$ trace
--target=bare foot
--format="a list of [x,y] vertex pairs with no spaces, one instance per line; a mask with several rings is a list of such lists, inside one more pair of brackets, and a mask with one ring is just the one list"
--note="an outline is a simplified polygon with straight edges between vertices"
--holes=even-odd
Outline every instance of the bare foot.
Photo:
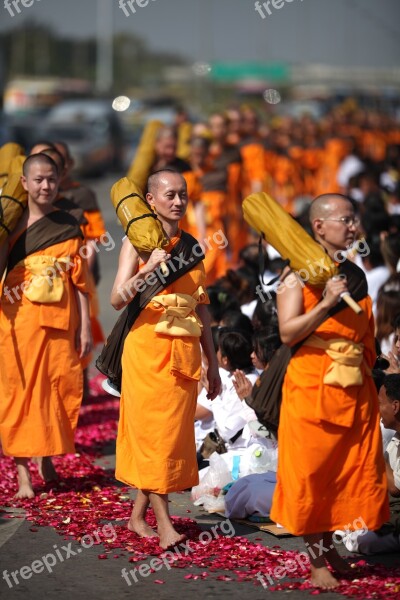
[[334,589],[340,585],[339,581],[333,577],[327,567],[315,567],[311,564],[311,582],[314,587],[325,589]]
[[23,483],[25,484],[20,484],[19,487],[18,491],[13,498],[18,499],[30,499],[34,498],[35,494],[32,487],[31,483]]
[[59,477],[55,469],[50,456],[45,457],[38,457],[35,462],[37,462],[39,474],[45,482],[58,481]]
[[158,529],[160,540],[159,544],[161,548],[165,549],[165,550],[176,546],[183,542],[187,539],[186,535],[178,533],[175,529],[172,528],[167,531],[161,531]]
[[15,461],[17,468],[19,489],[18,490],[14,497],[17,499],[30,499],[34,498],[35,494],[32,486],[30,474],[28,466],[28,458],[15,458]]
[[142,520],[138,520],[134,521],[131,517],[127,526],[129,530],[137,534],[141,537],[159,537],[157,533],[148,525],[146,521]]

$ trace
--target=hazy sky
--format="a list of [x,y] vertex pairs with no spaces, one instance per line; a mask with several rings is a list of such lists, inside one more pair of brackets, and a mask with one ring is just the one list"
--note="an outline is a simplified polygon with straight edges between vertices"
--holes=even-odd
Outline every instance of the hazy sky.
[[[13,18],[4,6],[4,1],[0,0],[0,31],[9,30],[34,20],[43,24],[47,23],[64,35],[84,37],[95,35],[97,6],[102,3],[111,8],[114,31],[130,31],[140,35],[155,49],[170,51],[177,51],[194,60],[261,60],[282,61],[292,63],[320,63],[341,65],[400,66],[400,0],[271,0],[270,4],[271,16],[264,10],[264,19],[255,11],[255,0],[149,0],[148,6],[139,8],[137,2],[144,4],[145,0],[132,0],[137,12],[127,17],[119,6],[119,0],[32,0],[32,7],[23,8],[20,1],[21,14],[11,7],[14,12]],[[283,7],[278,10],[273,8],[272,2]]]

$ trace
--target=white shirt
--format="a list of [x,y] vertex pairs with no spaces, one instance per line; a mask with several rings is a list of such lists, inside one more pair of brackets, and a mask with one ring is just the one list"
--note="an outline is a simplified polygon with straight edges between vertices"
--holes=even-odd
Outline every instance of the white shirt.
[[340,186],[344,188],[348,186],[350,179],[361,172],[365,169],[364,163],[355,155],[349,155],[340,163],[337,175],[337,181]]
[[388,337],[382,339],[380,343],[382,355],[388,356],[389,352],[393,352],[393,344],[395,335],[393,331]]
[[[222,438],[227,442],[241,429],[249,422],[257,419],[254,411],[249,407],[245,401],[240,400],[233,385],[233,375],[225,371],[225,375],[222,376],[222,385],[220,395],[215,398],[212,403],[212,410],[216,426]],[[258,377],[258,373],[254,369],[251,373],[246,375],[253,385]],[[245,444],[241,435],[234,443],[235,448]]]
[[396,433],[391,440],[387,446],[385,454],[385,459],[389,464],[393,471],[394,481],[395,486],[400,490],[400,434]]
[[386,266],[382,265],[374,268],[369,271],[365,271],[365,275],[367,280],[368,288],[368,293],[371,298],[373,302],[373,311],[376,318],[376,304],[379,288],[389,279],[390,275],[390,271]]
[[[208,419],[198,420],[195,421],[195,432],[196,450],[199,450],[203,441],[207,434],[215,429],[215,422],[212,416]],[[207,389],[203,388],[198,396],[197,402],[202,406],[212,412],[212,401],[207,398]]]

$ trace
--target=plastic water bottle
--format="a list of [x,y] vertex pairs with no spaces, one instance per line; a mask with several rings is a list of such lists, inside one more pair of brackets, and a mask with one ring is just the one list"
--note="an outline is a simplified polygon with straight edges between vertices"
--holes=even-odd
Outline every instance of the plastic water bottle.
[[270,461],[270,457],[267,449],[260,446],[254,449],[250,457],[249,464],[249,469],[250,473],[264,473],[269,470]]

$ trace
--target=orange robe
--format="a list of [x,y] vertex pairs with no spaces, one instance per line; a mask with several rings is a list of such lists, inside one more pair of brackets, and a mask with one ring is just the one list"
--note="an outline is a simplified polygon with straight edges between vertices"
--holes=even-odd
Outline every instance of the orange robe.
[[201,202],[202,187],[200,181],[200,176],[198,172],[192,170],[190,171],[186,171],[182,173],[187,185],[188,204],[186,212],[179,225],[182,229],[190,234],[198,240],[200,237],[199,230],[197,225],[195,207],[199,201]]
[[[199,337],[177,337],[156,333],[155,328],[164,310],[150,302],[140,313],[125,341],[122,359],[122,385],[121,404],[116,453],[116,479],[140,489],[162,494],[183,490],[198,484],[198,475],[194,431],[194,420],[197,398],[197,385],[200,377],[201,355]],[[203,264],[199,263],[190,271],[162,291],[160,295],[179,293],[193,295],[200,286],[204,286],[205,277]],[[180,362],[180,372],[172,371],[172,358]],[[173,238],[171,248],[178,242],[178,238]],[[203,303],[209,302],[206,296]]]
[[228,262],[225,249],[221,248],[214,240],[215,233],[219,233],[216,239],[220,239],[221,231],[223,235],[225,231],[224,214],[224,207],[226,206],[227,194],[222,191],[203,191],[202,196],[202,200],[205,206],[207,243],[204,264],[206,275],[206,285],[209,286],[214,284],[216,280],[224,276],[228,268]]
[[[293,534],[302,535],[361,527],[359,519],[363,519],[368,530],[377,530],[389,517],[387,486],[383,456],[377,393],[371,376],[367,375],[363,366],[364,383],[359,386],[352,385],[346,388],[323,384],[323,378],[332,361],[324,351],[303,345],[290,361],[284,382],[279,431],[279,452],[277,482],[270,515],[273,520],[283,525]],[[364,345],[364,360],[371,369],[375,360],[374,325],[371,307],[371,299],[368,297],[358,303],[365,309],[363,315],[355,316],[350,308],[344,309],[318,327],[315,334],[324,339],[345,338]],[[321,296],[322,290],[306,285],[303,291],[305,313],[315,306]]]
[[[71,200],[84,211],[83,214],[87,222],[81,226],[81,229],[86,241],[98,241],[106,232],[106,228],[97,200],[96,196],[92,189],[82,185],[78,182],[72,181],[68,185],[62,192],[65,197]],[[99,319],[100,310],[96,285],[94,279],[93,274],[90,275],[92,279],[91,284],[90,309],[91,325],[93,341],[94,346],[103,343],[105,339],[104,334]],[[90,363],[92,359],[92,353],[81,361],[85,369]]]
[[32,279],[30,271],[19,262],[5,277],[1,300],[0,323],[0,437],[4,454],[18,457],[49,456],[75,452],[74,437],[83,391],[83,381],[81,364],[75,346],[75,337],[79,324],[78,308],[74,288],[88,292],[88,273],[86,261],[81,259],[78,253],[81,246],[81,238],[73,238],[32,254],[28,257],[48,256],[58,258],[68,257],[73,265],[63,273],[64,291],[60,301],[46,304],[31,301],[21,292],[20,285]]

